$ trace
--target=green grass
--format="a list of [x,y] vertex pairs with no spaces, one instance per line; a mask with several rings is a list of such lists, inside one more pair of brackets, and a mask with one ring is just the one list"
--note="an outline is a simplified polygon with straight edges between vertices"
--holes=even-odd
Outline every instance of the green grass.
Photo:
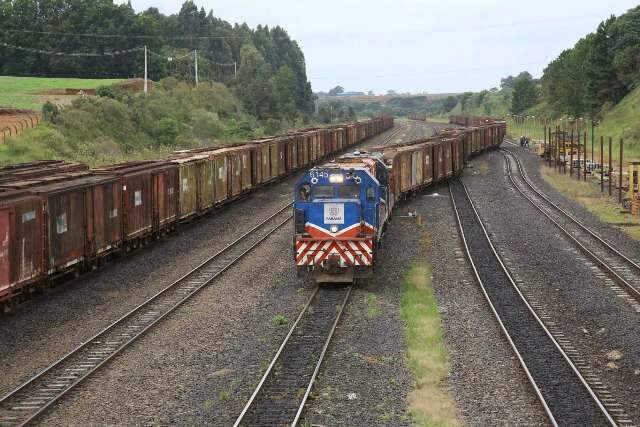
[[409,394],[409,409],[416,424],[422,426],[455,426],[460,424],[457,418],[455,405],[451,397],[443,386],[449,370],[448,354],[443,341],[440,316],[437,310],[437,305],[431,283],[431,268],[429,264],[422,262],[414,264],[405,278],[404,285],[404,291],[401,303],[401,315],[406,324],[405,331],[407,346],[407,353],[409,366],[413,373],[416,383],[415,389]]
[[272,323],[276,326],[283,326],[289,323],[289,319],[285,316],[281,314],[276,314],[272,319]]
[[73,88],[74,89],[94,89],[100,86],[113,84],[122,81],[122,79],[90,79],[68,78],[46,78],[22,77],[0,76],[0,107],[10,107],[39,110],[44,102],[42,95],[37,94],[45,91],[55,89]]
[[367,318],[374,318],[378,317],[381,312],[380,305],[378,298],[378,296],[372,293],[369,292],[365,293],[366,314]]
[[600,193],[600,187],[589,182],[579,181],[567,175],[561,174],[549,167],[543,166],[542,171],[542,175],[546,181],[558,191],[578,202],[601,220],[623,231],[636,240],[640,240],[640,218],[633,216],[626,212],[623,212],[615,197],[609,197],[607,191],[606,182],[605,185],[605,193]]

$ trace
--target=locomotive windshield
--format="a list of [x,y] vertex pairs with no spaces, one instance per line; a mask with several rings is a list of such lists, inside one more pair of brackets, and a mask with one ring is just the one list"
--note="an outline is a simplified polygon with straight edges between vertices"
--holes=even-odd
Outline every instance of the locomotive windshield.
[[330,185],[315,185],[313,188],[313,198],[333,198],[334,196],[334,187]]
[[338,193],[337,197],[344,199],[358,199],[360,195],[360,189],[359,185],[344,185],[342,186],[338,186]]

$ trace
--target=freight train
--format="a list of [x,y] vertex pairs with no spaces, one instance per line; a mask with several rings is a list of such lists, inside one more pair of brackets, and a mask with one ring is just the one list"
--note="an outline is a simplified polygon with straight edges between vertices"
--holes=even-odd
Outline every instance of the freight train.
[[373,274],[377,249],[380,244],[384,228],[397,201],[409,194],[460,173],[464,167],[466,159],[480,152],[498,147],[503,141],[506,131],[506,122],[483,118],[456,117],[450,117],[450,123],[467,126],[444,129],[435,136],[429,138],[398,145],[373,148],[367,152],[353,152],[311,169],[300,178],[295,187],[293,252],[299,276],[309,275],[317,283],[350,282],[369,279]]
[[96,268],[114,254],[127,252],[170,232],[184,222],[198,217],[295,171],[313,165],[393,126],[393,117],[380,117],[365,121],[326,128],[308,129],[285,135],[254,140],[240,144],[183,151],[166,160],[130,162],[91,169],[82,164],[57,161],[41,161],[0,168],[0,306],[16,302],[18,298],[59,277]]

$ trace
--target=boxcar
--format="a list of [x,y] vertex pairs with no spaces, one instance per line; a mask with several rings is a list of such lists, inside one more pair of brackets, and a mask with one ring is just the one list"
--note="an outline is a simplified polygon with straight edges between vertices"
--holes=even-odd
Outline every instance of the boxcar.
[[161,233],[174,226],[177,216],[178,207],[177,207],[179,187],[177,166],[169,162],[157,161],[144,161],[118,164],[95,170],[96,173],[117,176],[122,186],[122,222],[123,238],[126,242],[149,238],[155,233]]
[[81,267],[83,264],[92,262],[98,255],[119,246],[121,241],[120,214],[118,207],[120,200],[120,188],[117,180],[109,176],[92,175],[83,177],[62,180],[42,185],[36,185],[29,189],[30,193],[39,196],[43,202],[45,215],[45,263],[48,274],[62,273],[71,268]]
[[6,190],[0,190],[0,301],[7,300],[22,292],[25,286],[38,281],[43,275],[43,247],[43,205],[41,199],[24,191]]

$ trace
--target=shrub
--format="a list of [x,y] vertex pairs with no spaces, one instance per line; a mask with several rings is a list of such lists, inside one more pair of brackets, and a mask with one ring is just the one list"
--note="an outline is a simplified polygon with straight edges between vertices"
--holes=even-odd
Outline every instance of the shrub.
[[42,114],[45,121],[49,121],[54,122],[58,116],[60,111],[59,110],[58,106],[54,104],[49,101],[47,101],[42,107]]
[[178,124],[175,119],[166,117],[159,120],[154,131],[154,136],[156,140],[157,145],[162,145],[171,146],[175,145],[176,139],[178,135]]

